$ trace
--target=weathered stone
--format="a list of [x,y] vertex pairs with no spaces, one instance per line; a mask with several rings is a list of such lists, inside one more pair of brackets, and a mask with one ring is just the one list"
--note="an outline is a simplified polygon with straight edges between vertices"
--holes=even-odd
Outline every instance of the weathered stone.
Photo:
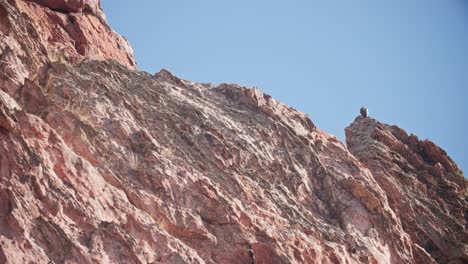
[[33,2],[34,2],[47,7],[54,10],[65,12],[78,12],[82,10],[85,4],[86,0],[27,0]]
[[354,123],[346,129],[347,140],[349,149],[364,165],[370,169],[374,177],[389,199],[390,206],[402,223],[405,231],[409,234],[414,245],[413,247],[419,263],[430,263],[420,259],[429,254],[432,260],[441,263],[463,263],[468,256],[462,253],[467,244],[466,218],[468,213],[467,192],[468,182],[458,167],[443,150],[428,140],[421,141],[414,135],[409,136],[401,128],[381,124],[376,119],[358,117]]
[[257,89],[227,84],[216,85],[196,83],[180,79],[165,69],[154,76],[136,70],[130,47],[107,26],[98,1],[40,1],[41,5],[23,0],[0,0],[0,46],[0,263],[436,263],[462,263],[467,260],[466,221],[466,181],[458,168],[445,152],[429,141],[422,141],[398,128],[385,125],[371,118],[360,117],[346,130],[348,147],[335,137],[317,128],[308,116],[281,103]]

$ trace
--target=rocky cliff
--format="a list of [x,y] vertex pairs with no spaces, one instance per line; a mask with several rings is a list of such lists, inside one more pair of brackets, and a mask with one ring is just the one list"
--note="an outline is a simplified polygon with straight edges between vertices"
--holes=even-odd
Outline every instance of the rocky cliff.
[[346,130],[347,144],[316,127],[306,115],[283,104],[256,89],[228,84],[215,85],[190,82],[174,76],[166,69],[154,75],[137,71],[131,49],[125,40],[110,29],[98,1],[0,0],[0,263],[464,263],[468,262],[467,211],[467,182],[460,170],[444,151],[429,141],[422,141],[397,127],[385,125],[371,118],[358,117]]

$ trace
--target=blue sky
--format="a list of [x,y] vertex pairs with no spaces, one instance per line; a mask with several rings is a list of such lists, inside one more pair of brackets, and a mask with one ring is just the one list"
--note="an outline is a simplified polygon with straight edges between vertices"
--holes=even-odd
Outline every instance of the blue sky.
[[365,0],[356,1],[342,0],[293,0],[289,1],[267,0],[241,0],[231,1],[209,0],[137,0],[101,0],[110,24],[118,32],[128,38],[134,49],[140,70],[154,73],[165,67],[181,78],[202,82],[219,83],[225,82],[257,87],[281,101],[308,114],[320,128],[344,139],[344,128],[353,121],[361,105],[369,107],[371,116],[383,122],[397,125],[423,139],[428,138],[444,148],[464,171],[468,171],[468,155],[464,154],[468,146],[468,2],[461,0],[389,0],[385,1]]

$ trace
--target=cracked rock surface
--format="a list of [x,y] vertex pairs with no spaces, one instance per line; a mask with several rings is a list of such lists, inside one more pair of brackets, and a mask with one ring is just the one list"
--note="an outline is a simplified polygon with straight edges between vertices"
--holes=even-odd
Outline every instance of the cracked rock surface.
[[467,217],[467,182],[462,173],[446,153],[430,141],[422,141],[399,128],[382,124],[375,119],[358,117],[346,130],[347,144],[316,127],[308,116],[279,102],[257,89],[230,84],[213,85],[182,80],[165,69],[154,75],[137,71],[130,46],[107,26],[98,1],[46,1],[0,0],[0,263],[465,263],[468,259],[466,223]]

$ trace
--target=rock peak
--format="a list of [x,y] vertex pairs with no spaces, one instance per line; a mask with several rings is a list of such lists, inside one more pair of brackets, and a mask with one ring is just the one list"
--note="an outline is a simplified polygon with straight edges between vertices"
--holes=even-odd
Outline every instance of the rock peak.
[[176,78],[173,74],[172,72],[165,68],[162,69],[158,72],[155,74],[155,78],[162,78],[167,79],[172,78]]
[[396,127],[383,124],[372,118],[358,117],[346,131],[348,148],[335,137],[317,128],[308,116],[276,100],[258,89],[227,84],[213,85],[181,80],[165,69],[153,76],[136,71],[132,54],[122,38],[113,32],[99,13],[99,1],[43,1],[9,0],[0,3],[0,263],[351,263],[464,263],[468,260],[466,226],[467,204],[464,191],[467,185],[462,173],[445,152],[429,141],[422,141]]
[[[400,127],[383,124],[374,119],[358,116],[354,122],[346,129],[346,139],[348,148],[372,173],[379,184],[387,194],[390,205],[407,228],[409,234],[414,242],[424,248],[438,263],[447,263],[468,258],[468,251],[466,251],[466,230],[462,227],[466,225],[467,193],[468,182],[462,172],[445,151],[429,140],[420,140],[413,134],[409,135]],[[453,227],[450,229],[440,228],[440,223]],[[436,229],[441,232],[432,233]],[[436,204],[440,206],[425,206]]]
[[167,69],[164,68],[154,75],[154,78],[160,81],[166,82],[171,84],[178,85],[182,87],[185,87],[186,85],[185,81],[175,76],[172,72]]
[[[1,1],[0,6],[0,13],[5,13],[0,20],[0,31],[9,36],[5,41],[9,42],[7,46],[11,48],[15,47],[14,54],[28,53],[33,60],[26,63],[25,68],[34,75],[45,63],[54,62],[77,64],[86,59],[97,60],[114,60],[132,69],[137,68],[132,49],[127,40],[113,31],[107,23],[99,1],[95,0],[13,0],[11,1]],[[13,23],[9,21],[15,19],[21,14],[22,18]]]

